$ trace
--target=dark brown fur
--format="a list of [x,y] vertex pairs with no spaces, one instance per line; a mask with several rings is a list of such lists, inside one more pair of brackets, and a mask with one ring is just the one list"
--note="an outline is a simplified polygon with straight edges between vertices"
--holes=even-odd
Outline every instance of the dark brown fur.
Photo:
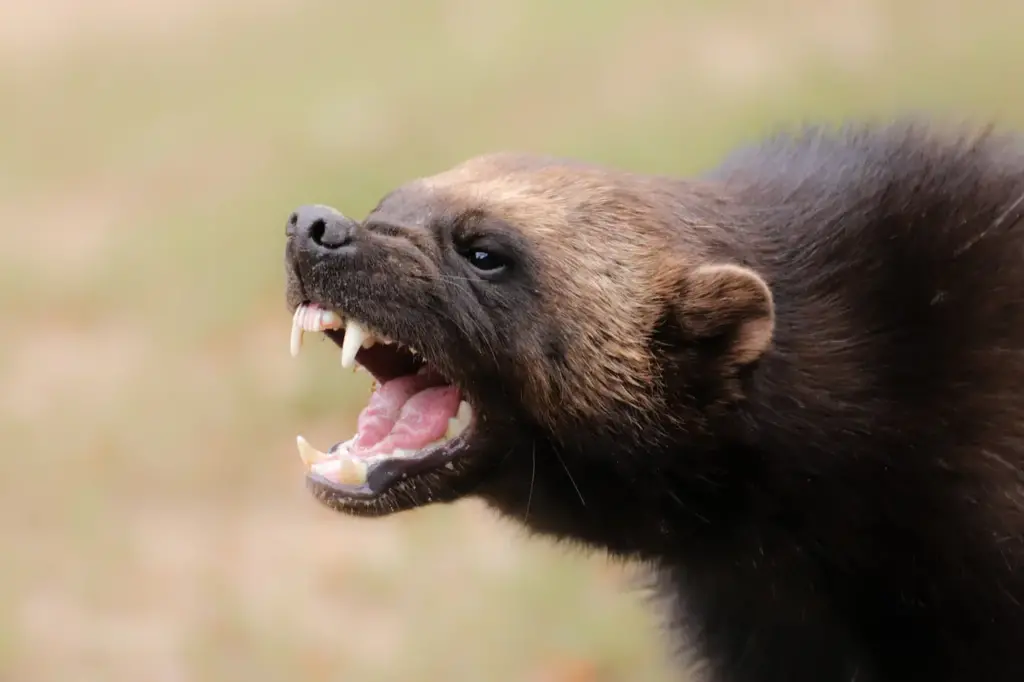
[[[395,190],[362,224],[367,246],[345,269],[289,251],[289,301],[319,300],[364,314],[423,352],[468,391],[484,420],[460,466],[453,472],[429,472],[371,503],[333,503],[343,511],[380,514],[473,493],[537,531],[652,563],[686,639],[714,682],[1018,682],[1024,679],[1024,228],[1024,146],[1013,136],[946,131],[904,123],[780,136],[736,154],[699,180],[662,178],[525,155],[488,155]],[[481,235],[499,240],[517,266],[505,280],[481,284],[452,259],[447,244]]]

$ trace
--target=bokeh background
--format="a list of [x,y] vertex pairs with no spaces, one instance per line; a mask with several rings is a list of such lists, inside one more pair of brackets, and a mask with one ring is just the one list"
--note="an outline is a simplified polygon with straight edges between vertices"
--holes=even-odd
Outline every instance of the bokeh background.
[[392,186],[487,150],[520,149],[578,156],[649,172],[697,172],[732,147],[783,125],[926,110],[945,116],[1024,124],[1024,4],[1015,0],[821,0],[733,1],[471,0],[2,0],[0,14],[0,679],[5,682],[366,681],[594,682],[674,679],[655,615],[634,586],[634,570],[526,535],[471,501],[371,522],[333,516],[306,495],[293,439],[299,431],[321,448],[349,435],[368,388],[366,378],[341,371],[336,349],[309,339],[297,361],[288,357],[282,264],[283,220],[301,202],[325,202],[360,217]]

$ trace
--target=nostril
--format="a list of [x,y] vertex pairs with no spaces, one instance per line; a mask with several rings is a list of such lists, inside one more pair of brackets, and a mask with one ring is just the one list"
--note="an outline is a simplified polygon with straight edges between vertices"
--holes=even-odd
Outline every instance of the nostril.
[[322,219],[315,219],[310,225],[308,231],[309,237],[316,245],[330,247],[332,245],[323,243],[326,230],[326,222]]
[[289,217],[286,229],[288,234],[319,248],[334,250],[346,246],[352,239],[357,223],[328,206],[316,205],[309,205],[298,208]]

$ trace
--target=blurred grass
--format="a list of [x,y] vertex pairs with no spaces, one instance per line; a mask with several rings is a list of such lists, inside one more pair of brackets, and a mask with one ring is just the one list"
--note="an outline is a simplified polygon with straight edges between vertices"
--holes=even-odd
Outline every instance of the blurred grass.
[[333,516],[306,497],[293,444],[296,431],[324,446],[348,433],[367,390],[365,379],[341,373],[334,350],[313,342],[295,362],[287,356],[281,251],[282,220],[299,202],[326,201],[358,217],[392,186],[487,150],[514,148],[574,155],[648,171],[687,173],[708,165],[729,148],[783,124],[920,110],[1020,124],[1024,121],[1024,5],[1006,0],[970,5],[949,0],[726,2],[540,2],[262,0],[258,3],[40,0],[0,6],[0,212],[5,244],[0,251],[0,432],[5,455],[0,461],[0,680],[375,680],[600,681],[672,679],[657,621],[621,567],[525,535],[472,502],[371,522]]

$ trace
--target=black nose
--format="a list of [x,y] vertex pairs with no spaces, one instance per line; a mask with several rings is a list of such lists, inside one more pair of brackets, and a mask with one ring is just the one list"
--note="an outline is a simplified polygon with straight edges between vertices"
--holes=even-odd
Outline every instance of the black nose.
[[321,205],[305,205],[294,211],[289,218],[286,227],[286,234],[312,247],[331,250],[342,248],[350,242],[356,222],[330,207]]

